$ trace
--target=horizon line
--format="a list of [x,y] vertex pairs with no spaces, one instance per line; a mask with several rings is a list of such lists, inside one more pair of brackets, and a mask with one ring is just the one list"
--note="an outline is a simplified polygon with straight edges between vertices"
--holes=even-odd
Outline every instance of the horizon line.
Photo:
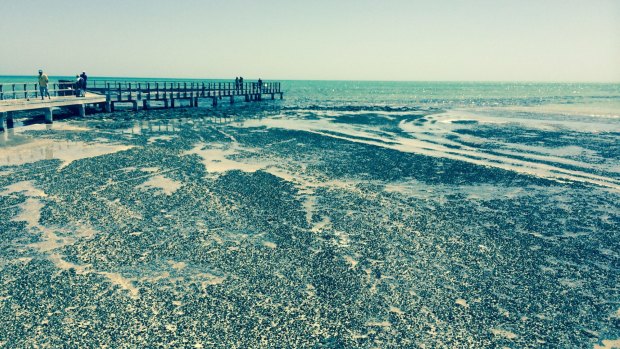
[[[328,82],[435,82],[486,83],[547,83],[551,84],[558,83],[568,83],[607,84],[620,84],[620,80],[616,81],[575,80],[455,80],[449,79],[427,80],[411,80],[403,79],[396,80],[374,79],[316,79],[284,78],[276,78],[266,79],[260,78],[264,81],[274,80],[279,81],[305,81]],[[88,78],[97,79],[110,79],[114,78],[131,79],[155,79],[178,80],[235,80],[231,77],[221,78],[223,77],[199,78],[171,77],[131,76],[98,76],[90,77]],[[38,74],[0,74],[0,77],[29,77],[36,78]],[[67,75],[58,74],[50,76],[55,77],[73,77],[73,74]],[[252,81],[259,79],[252,77],[244,80]]]

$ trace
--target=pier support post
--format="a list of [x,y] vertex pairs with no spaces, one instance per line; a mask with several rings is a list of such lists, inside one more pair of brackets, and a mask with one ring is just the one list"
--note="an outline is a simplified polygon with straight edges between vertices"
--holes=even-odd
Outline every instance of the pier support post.
[[194,107],[198,107],[199,105],[198,103],[199,97],[196,97],[193,99]]
[[53,123],[53,115],[52,108],[45,108],[44,110],[45,118],[45,122],[49,124]]
[[106,113],[110,113],[112,110],[112,108],[111,97],[109,93],[107,94],[106,95],[106,101],[103,106],[104,110]]
[[283,93],[280,93],[280,98],[282,101],[283,97]]
[[138,102],[134,100],[130,103],[132,103],[132,110],[134,111],[138,111]]
[[4,112],[0,112],[0,132],[3,132],[5,128],[6,114],[8,113]]
[[274,100],[275,98],[275,94],[273,93],[271,93],[271,100]]
[[217,97],[214,97],[213,100],[213,104],[212,102],[213,107],[217,107],[218,103],[217,101]]
[[249,95],[246,94],[244,97],[245,97],[245,102],[249,102],[250,98],[249,100]]
[[231,105],[234,104],[234,97],[232,94],[230,97],[230,103]]
[[6,125],[9,130],[12,130],[14,126],[14,117],[13,112],[6,112]]
[[162,100],[164,101],[164,108],[167,108],[165,109],[169,108],[169,100],[167,99]]
[[81,104],[77,105],[77,110],[78,116],[83,117],[85,117],[85,106],[84,104]]
[[149,108],[149,101],[145,99],[144,101],[143,99],[143,108],[144,110],[148,110]]
[[170,106],[171,108],[175,108],[175,100],[176,99],[172,98],[170,100]]

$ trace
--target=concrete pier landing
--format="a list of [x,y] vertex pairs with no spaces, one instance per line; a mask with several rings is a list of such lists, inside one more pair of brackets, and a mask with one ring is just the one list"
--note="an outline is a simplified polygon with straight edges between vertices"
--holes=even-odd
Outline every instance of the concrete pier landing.
[[47,124],[53,122],[53,108],[62,107],[73,107],[79,116],[84,117],[87,104],[94,105],[104,105],[107,99],[106,96],[93,93],[86,93],[84,97],[77,97],[73,95],[67,96],[58,96],[42,99],[40,97],[0,100],[0,129],[4,128],[5,122],[12,122],[12,113],[18,111],[43,110]]

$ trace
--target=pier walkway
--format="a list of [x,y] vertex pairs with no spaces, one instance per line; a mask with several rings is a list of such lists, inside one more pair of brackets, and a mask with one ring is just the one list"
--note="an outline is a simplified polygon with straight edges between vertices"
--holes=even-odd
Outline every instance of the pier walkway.
[[87,91],[84,97],[76,97],[73,83],[68,82],[50,83],[48,87],[52,98],[40,99],[38,85],[34,83],[19,83],[0,84],[0,130],[4,129],[5,121],[10,128],[13,123],[13,112],[41,109],[45,114],[45,120],[49,123],[53,122],[53,108],[70,107],[80,116],[85,116],[87,104],[100,108],[105,112],[113,112],[117,104],[130,104],[132,110],[137,111],[140,107],[147,109],[155,107],[170,108],[180,107],[183,101],[184,107],[198,107],[200,100],[207,99],[213,107],[217,107],[219,101],[225,99],[232,105],[236,99],[242,99],[246,102],[259,101],[263,100],[265,96],[273,100],[278,96],[280,100],[284,97],[279,82],[267,82],[259,86],[256,82],[237,84],[230,82],[176,82],[172,81],[160,82],[141,82],[119,81],[89,80]]

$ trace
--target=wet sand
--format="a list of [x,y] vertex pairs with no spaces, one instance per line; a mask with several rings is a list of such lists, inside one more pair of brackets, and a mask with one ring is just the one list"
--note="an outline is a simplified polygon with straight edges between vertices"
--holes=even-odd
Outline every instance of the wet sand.
[[[620,235],[620,163],[617,120],[608,115],[584,129],[573,112],[566,118],[552,116],[563,110],[555,109],[445,111],[415,109],[390,112],[330,112],[308,109],[275,111],[258,119],[253,112],[232,109],[218,116],[205,109],[136,112],[129,121],[124,114],[94,115],[85,120],[56,122],[52,127],[24,126],[5,133],[0,148],[0,347],[58,347],[67,342],[80,347],[119,346],[119,337],[127,347],[172,347],[411,348],[496,347],[613,348],[620,337]],[[530,113],[509,119],[496,115]]]

